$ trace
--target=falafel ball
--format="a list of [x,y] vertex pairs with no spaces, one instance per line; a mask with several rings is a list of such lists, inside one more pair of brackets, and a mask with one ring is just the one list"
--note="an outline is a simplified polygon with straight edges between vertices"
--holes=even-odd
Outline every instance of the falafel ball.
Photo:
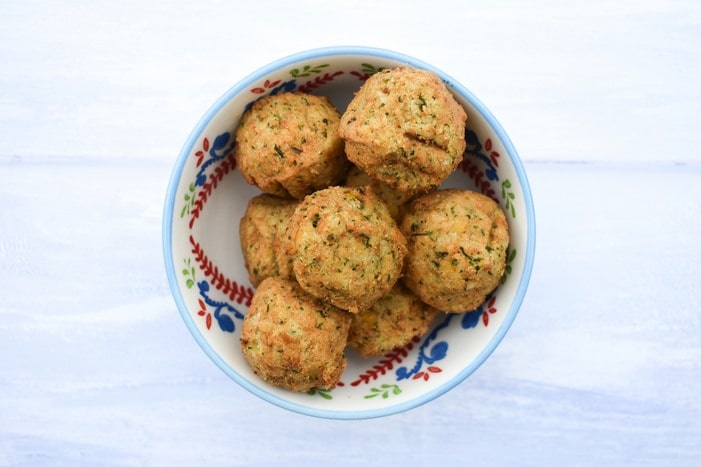
[[239,231],[240,243],[244,259],[244,263],[251,284],[256,287],[267,277],[279,276],[276,244],[279,236],[284,233],[287,223],[299,201],[295,199],[279,197],[267,194],[260,194],[250,199],[245,212],[239,224]]
[[351,318],[350,314],[307,294],[293,281],[272,277],[264,280],[254,294],[251,305],[243,321],[240,342],[244,357],[257,375],[272,385],[294,391],[305,392],[315,388],[331,389],[338,383],[347,363],[344,355]]
[[431,323],[440,311],[424,303],[399,280],[394,288],[387,294],[382,297],[368,309],[353,315],[348,340],[348,346],[354,349],[363,357],[383,355],[392,350],[405,346],[415,337],[421,336],[427,332]]
[[356,166],[351,166],[347,175],[345,185],[353,187],[366,186],[370,187],[387,206],[393,218],[397,221],[401,220],[403,207],[412,197],[404,193],[391,187],[385,183],[372,178]]
[[391,289],[400,277],[406,252],[406,241],[384,203],[368,187],[330,187],[307,196],[297,207],[289,222],[282,240],[287,248],[286,255],[291,258],[294,276],[305,291],[342,309],[355,313],[367,308]]
[[477,308],[498,285],[505,270],[506,253],[509,243],[508,225],[504,212],[494,200],[480,193],[463,189],[444,189],[419,196],[410,202],[400,227],[408,242],[408,251],[403,279],[404,283],[426,303],[443,311],[456,313],[472,311]]
[[340,115],[327,97],[291,92],[266,96],[256,101],[242,117],[236,135],[236,156],[239,168],[245,179],[251,184],[270,194],[301,199],[313,191],[343,182],[348,165],[344,150],[344,144],[338,133]]
[[343,113],[338,133],[346,142],[346,153],[349,160],[372,177],[410,195],[430,191],[436,188],[458,167],[466,147],[465,132],[466,112],[436,73],[411,67],[400,67],[381,71],[369,77],[356,94]]

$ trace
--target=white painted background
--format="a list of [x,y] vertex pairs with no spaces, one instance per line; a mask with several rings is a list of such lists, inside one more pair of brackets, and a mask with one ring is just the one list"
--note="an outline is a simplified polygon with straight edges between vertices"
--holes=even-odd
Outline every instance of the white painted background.
[[[279,2],[18,1],[0,0],[0,465],[308,465],[332,462],[341,465],[697,465],[701,456],[701,326],[699,293],[701,212],[701,85],[701,3],[693,1],[433,1]],[[536,205],[538,239],[535,269],[521,313],[500,347],[474,375],[440,399],[406,413],[377,420],[336,422],[293,414],[259,400],[232,382],[209,361],[188,333],[169,294],[161,252],[161,212],[171,166],[190,131],[211,103],[246,74],[284,55],[314,47],[343,44],[378,46],[427,60],[470,88],[498,117],[524,160]]]
[[701,154],[691,149],[697,141],[701,87],[697,84],[701,59],[701,6],[692,0],[594,1],[581,2],[500,0],[487,2],[431,0],[333,2],[324,0],[231,2],[221,1],[99,1],[2,0],[0,26],[0,133],[5,136],[0,144],[2,156],[127,156],[172,158],[207,106],[246,74],[284,55],[314,47],[345,44],[387,47],[428,61],[468,86],[500,119],[526,160],[701,160]]

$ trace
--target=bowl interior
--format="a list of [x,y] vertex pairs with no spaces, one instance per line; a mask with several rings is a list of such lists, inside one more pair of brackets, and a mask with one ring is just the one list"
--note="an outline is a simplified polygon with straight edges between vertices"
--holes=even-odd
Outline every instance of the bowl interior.
[[[169,282],[180,313],[191,333],[208,356],[229,376],[254,394],[277,405],[300,413],[329,418],[354,419],[384,416],[418,406],[449,390],[468,376],[488,357],[502,339],[516,315],[526,290],[533,261],[535,228],[530,190],[518,156],[508,138],[489,111],[467,90],[440,71],[421,61],[390,51],[352,47],[314,50],[290,56],[261,69],[242,80],[209,109],[186,141],[174,168],[166,199],[163,228],[165,261]],[[243,112],[259,97],[278,92],[301,91],[328,96],[341,113],[366,78],[378,70],[401,65],[409,65],[431,70],[441,76],[468,114],[467,149],[460,167],[443,185],[477,190],[495,199],[505,210],[509,223],[511,243],[507,256],[507,272],[502,283],[475,312],[457,315],[441,314],[428,334],[405,347],[376,358],[363,358],[348,349],[348,365],[338,386],[334,390],[296,393],[273,387],[259,379],[248,366],[239,347],[240,328],[254,291],[248,280],[239,244],[238,226],[249,199],[262,192],[247,184],[238,170],[233,154],[235,129]]]

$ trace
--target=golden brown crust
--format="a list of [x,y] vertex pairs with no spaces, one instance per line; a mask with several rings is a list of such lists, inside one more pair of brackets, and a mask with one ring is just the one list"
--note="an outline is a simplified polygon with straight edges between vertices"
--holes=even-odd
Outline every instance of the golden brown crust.
[[295,277],[293,267],[294,253],[296,250],[292,239],[288,234],[289,227],[282,234],[278,236],[273,244],[275,258],[278,277],[284,278],[285,279],[296,280]]
[[250,307],[243,321],[240,341],[242,352],[256,374],[272,385],[294,391],[306,392],[314,388],[331,389],[337,384],[346,366],[344,353],[351,319],[351,315],[311,296],[302,290],[295,282],[278,278],[268,278],[262,282],[255,293]]
[[410,195],[430,191],[438,186],[457,168],[466,147],[465,136],[466,113],[438,76],[430,72],[410,67],[400,67],[373,74],[363,85],[354,97],[343,114],[338,132],[346,142],[346,152],[348,159],[372,177]]
[[397,190],[383,182],[372,178],[356,166],[351,166],[346,178],[345,186],[356,187],[367,186],[386,204],[392,216],[396,221],[400,221],[402,216],[402,210],[405,205],[412,197],[398,190]]
[[[283,198],[267,194],[261,194],[250,199],[245,212],[239,225],[240,242],[246,269],[252,286],[258,286],[264,278],[279,276],[277,252],[280,251],[274,247],[278,242],[278,237],[284,233],[287,223],[299,201],[295,199]],[[280,262],[285,263],[281,258]]]
[[403,279],[405,284],[425,302],[445,312],[464,312],[475,310],[497,286],[505,270],[506,250],[509,244],[508,225],[503,211],[494,200],[477,192],[458,189],[444,189],[417,197],[409,205],[401,224],[401,229],[408,241],[408,251]]
[[327,97],[298,93],[280,93],[261,98],[243,115],[236,133],[236,155],[239,169],[248,182],[271,194],[299,199],[316,190],[342,182],[348,165],[344,152],[344,144],[338,133],[340,116]]
[[353,316],[348,339],[348,346],[354,349],[363,357],[383,355],[391,350],[403,347],[409,343],[413,338],[421,336],[427,332],[431,323],[440,311],[424,303],[412,292],[399,281],[391,291],[374,303],[372,307]]
[[291,258],[294,277],[307,292],[340,308],[355,313],[367,308],[392,288],[400,276],[406,251],[406,240],[384,204],[372,191],[364,187],[330,187],[307,196],[295,210],[282,240],[287,248],[286,255]]

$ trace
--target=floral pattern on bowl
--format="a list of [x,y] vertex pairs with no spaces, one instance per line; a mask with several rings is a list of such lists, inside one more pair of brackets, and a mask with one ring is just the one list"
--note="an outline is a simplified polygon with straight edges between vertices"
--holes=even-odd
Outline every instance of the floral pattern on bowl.
[[[180,313],[191,333],[205,352],[221,369],[249,391],[279,406],[305,414],[328,418],[355,419],[389,415],[418,406],[444,393],[469,376],[494,350],[515,318],[526,291],[533,261],[535,242],[535,224],[531,197],[526,176],[516,153],[507,136],[485,107],[464,88],[430,65],[391,51],[354,47],[319,49],[290,56],[266,67],[244,79],[214,104],[197,126],[184,146],[172,175],[164,212],[164,254],[169,282]],[[348,365],[336,389],[295,393],[270,386],[254,375],[240,351],[239,341],[241,322],[255,293],[247,278],[239,243],[238,226],[249,199],[261,191],[247,184],[237,169],[234,154],[234,133],[241,114],[262,96],[284,92],[296,91],[327,95],[341,112],[360,86],[372,74],[382,69],[405,64],[428,69],[439,74],[468,113],[467,148],[459,168],[443,185],[480,191],[500,203],[509,221],[511,244],[507,253],[507,268],[501,284],[478,309],[464,314],[441,314],[427,334],[381,357],[363,358],[348,350]]]

